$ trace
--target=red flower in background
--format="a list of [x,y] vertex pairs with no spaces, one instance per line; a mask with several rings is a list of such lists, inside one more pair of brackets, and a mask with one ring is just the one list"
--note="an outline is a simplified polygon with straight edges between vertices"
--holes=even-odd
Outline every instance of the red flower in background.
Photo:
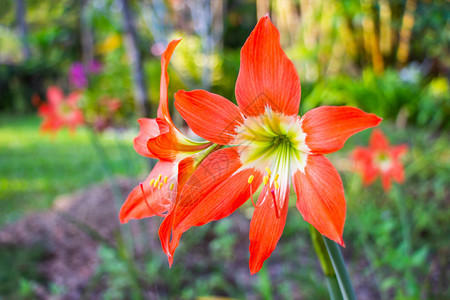
[[[160,101],[156,119],[143,118],[138,120],[140,127],[140,132],[134,140],[134,149],[140,154],[147,157],[160,159],[143,183],[134,188],[127,198],[121,209],[119,217],[122,223],[126,223],[131,219],[140,219],[157,215],[164,218],[159,230],[159,234],[163,250],[168,257],[170,265],[172,261],[173,252],[178,244],[181,233],[172,232],[173,214],[173,208],[181,190],[187,179],[198,165],[216,146],[209,142],[198,142],[190,140],[179,131],[174,125],[169,112],[168,97],[167,91],[169,82],[167,68],[174,49],[181,40],[172,40],[161,57],[161,68]],[[172,243],[169,242],[172,235]]]
[[407,145],[403,144],[395,146],[390,146],[386,137],[381,130],[375,129],[372,133],[369,143],[369,147],[356,147],[352,155],[357,172],[361,173],[364,184],[369,185],[373,183],[379,175],[380,176],[384,190],[389,192],[393,180],[399,183],[404,183],[404,169],[400,159],[408,150]]
[[68,127],[71,131],[75,130],[77,126],[82,125],[84,122],[83,114],[77,105],[80,98],[80,93],[74,92],[65,97],[61,89],[54,86],[52,86],[47,89],[47,102],[40,105],[38,111],[38,113],[43,119],[40,129],[44,132],[50,132],[55,133],[64,127]]
[[324,106],[309,111],[302,117],[298,116],[301,89],[299,79],[294,66],[280,47],[279,33],[267,16],[260,19],[241,51],[241,64],[236,86],[237,106],[221,96],[200,90],[188,92],[180,91],[175,95],[175,106],[194,132],[205,139],[220,145],[234,146],[216,151],[207,157],[186,182],[175,207],[173,231],[184,232],[192,226],[197,226],[226,217],[247,201],[262,184],[262,191],[257,202],[250,226],[250,273],[257,273],[274,250],[283,231],[287,214],[291,183],[297,195],[297,207],[304,219],[316,228],[321,234],[343,245],[342,239],[346,210],[343,186],[338,172],[324,155],[339,150],[350,136],[364,129],[378,125],[381,119],[373,114],[368,114],[356,108]]

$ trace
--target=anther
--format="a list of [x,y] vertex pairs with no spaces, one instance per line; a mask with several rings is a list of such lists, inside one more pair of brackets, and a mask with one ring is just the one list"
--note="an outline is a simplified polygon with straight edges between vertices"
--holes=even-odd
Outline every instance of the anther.
[[279,183],[276,181],[274,181],[275,188],[278,189],[279,189]]
[[174,183],[171,183],[170,186],[169,190],[172,191],[174,188]]
[[165,182],[163,183],[167,183],[168,178],[169,177],[165,176],[163,181]]
[[263,179],[263,184],[266,185],[267,185],[269,178],[268,176],[264,176]]
[[162,189],[161,188],[163,185],[162,181],[161,183],[159,183],[158,189]]
[[252,176],[249,176],[248,180],[248,184],[251,184],[254,178],[254,175],[250,175]]
[[278,175],[277,173],[274,179],[276,181],[277,181],[279,177],[279,173]]
[[157,181],[160,181],[162,177],[162,176],[163,175],[159,174]]
[[158,185],[159,183],[159,180],[156,180],[153,185],[155,189]]
[[154,184],[155,180],[156,179],[151,179],[149,185],[152,186]]
[[265,169],[268,174],[268,178],[269,176],[270,178],[271,172],[270,168],[266,167]]

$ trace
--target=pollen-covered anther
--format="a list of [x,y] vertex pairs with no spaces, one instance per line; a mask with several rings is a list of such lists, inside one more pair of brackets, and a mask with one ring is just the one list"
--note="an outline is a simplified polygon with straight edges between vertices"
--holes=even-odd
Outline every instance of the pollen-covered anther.
[[156,188],[158,186],[159,182],[159,180],[155,180],[157,181],[154,181],[153,187]]
[[151,186],[154,184],[155,180],[156,179],[151,179],[149,183],[150,187]]
[[169,189],[171,192],[174,188],[174,183],[171,183]]
[[269,181],[269,177],[268,176],[264,176],[263,179],[263,184],[266,185],[267,185],[268,181]]
[[276,181],[274,181],[274,183],[275,189],[279,189],[279,183]]
[[159,184],[158,189],[160,190],[162,188],[163,184],[162,182],[160,183]]
[[272,171],[271,172],[270,168],[266,167],[265,169],[268,175],[266,176],[269,178],[270,178]]
[[277,173],[274,179],[274,181],[277,181],[279,177],[279,173],[278,175]]
[[163,180],[164,184],[167,183],[168,178],[166,175]]
[[157,181],[160,181],[162,177],[162,174],[159,174],[158,177]]
[[[255,208],[256,208],[260,207],[256,205],[253,198],[253,191],[252,184],[254,177],[254,175],[250,175],[248,179],[248,183],[250,187],[250,196],[252,204]],[[267,177],[264,177],[264,181],[266,178]]]

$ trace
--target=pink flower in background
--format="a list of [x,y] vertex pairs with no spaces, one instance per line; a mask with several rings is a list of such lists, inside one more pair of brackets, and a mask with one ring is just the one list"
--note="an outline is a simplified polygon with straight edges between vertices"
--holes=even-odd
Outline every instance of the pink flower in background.
[[381,130],[375,129],[372,133],[369,143],[369,147],[356,147],[352,155],[355,165],[356,171],[362,175],[362,178],[365,185],[370,185],[375,181],[377,177],[381,177],[382,184],[385,191],[389,191],[392,184],[392,180],[398,183],[404,183],[404,169],[400,159],[408,150],[407,145],[403,144],[394,146],[390,146],[389,142]]
[[162,54],[165,50],[165,45],[159,41],[151,46],[150,51],[154,56],[158,56],[162,55]]
[[71,66],[69,72],[69,83],[77,89],[83,89],[87,87],[89,83],[88,78],[88,74],[97,74],[101,72],[102,68],[102,64],[98,61],[92,59],[87,66],[86,70],[81,62],[74,62]]
[[91,74],[96,74],[100,73],[102,69],[102,65],[99,61],[93,60],[88,64],[88,72]]
[[84,89],[88,84],[88,80],[84,70],[83,64],[79,62],[76,62],[71,65],[69,72],[69,81],[71,85],[78,89]]

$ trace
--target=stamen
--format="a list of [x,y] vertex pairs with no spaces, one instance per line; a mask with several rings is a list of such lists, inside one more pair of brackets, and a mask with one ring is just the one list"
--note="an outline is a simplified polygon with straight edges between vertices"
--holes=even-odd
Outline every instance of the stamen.
[[163,175],[159,174],[157,181],[160,181],[162,177],[162,176]]
[[165,182],[163,183],[167,183],[168,178],[169,177],[165,176],[163,181]]
[[265,185],[267,185],[269,179],[268,176],[264,176],[263,179],[264,186]]
[[160,184],[159,182],[158,190],[160,190],[163,185],[162,181]]
[[153,185],[154,189],[155,188],[158,186],[159,182],[159,180],[156,180]]
[[272,172],[271,172],[270,168],[266,167],[265,169],[268,174],[269,179],[270,177]]
[[[249,181],[250,187],[250,196],[252,204],[254,207],[255,208],[259,207],[255,204],[255,203],[253,199],[253,194],[251,182],[250,183]],[[250,181],[250,177],[249,180]]]
[[249,176],[248,180],[248,184],[251,184],[254,178],[254,175],[250,175],[252,176]]
[[155,180],[156,179],[151,179],[149,185],[152,186],[154,184]]
[[171,192],[174,188],[174,183],[171,183],[169,189]]
[[271,190],[271,192],[273,200],[275,211],[275,213],[278,220],[280,217],[277,204],[275,197],[275,191],[273,190]]
[[279,189],[279,183],[276,181],[274,181],[275,189]]
[[148,208],[151,212],[152,213],[158,216],[162,217],[166,217],[167,214],[161,214],[154,211],[150,206],[148,202],[145,194],[144,189],[142,182],[139,185],[141,189],[141,191],[143,195],[144,200]]
[[276,181],[277,181],[279,177],[279,173],[278,175],[277,173],[274,179]]

